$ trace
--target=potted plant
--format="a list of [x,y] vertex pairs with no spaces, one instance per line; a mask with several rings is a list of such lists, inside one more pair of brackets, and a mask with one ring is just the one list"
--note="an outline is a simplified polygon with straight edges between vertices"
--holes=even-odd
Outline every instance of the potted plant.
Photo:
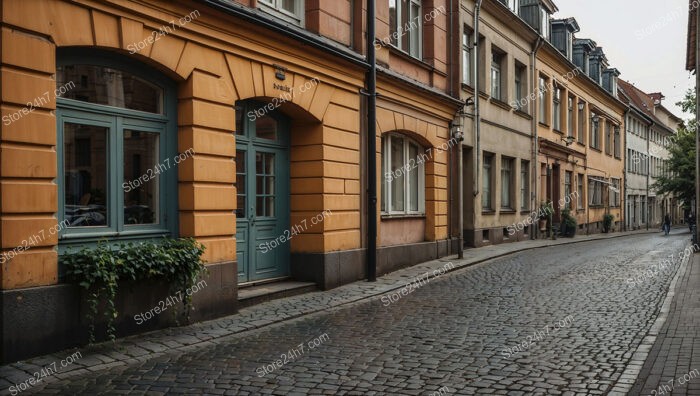
[[564,209],[562,212],[562,236],[571,238],[575,236],[577,227],[577,223],[575,217],[571,215],[571,209]]
[[614,215],[610,214],[605,214],[603,217],[603,232],[606,233],[610,232],[612,228],[612,224],[614,219]]
[[553,212],[553,207],[551,202],[546,201],[542,201],[539,208],[538,212],[539,226],[539,230],[544,233],[547,229],[547,221],[549,217]]

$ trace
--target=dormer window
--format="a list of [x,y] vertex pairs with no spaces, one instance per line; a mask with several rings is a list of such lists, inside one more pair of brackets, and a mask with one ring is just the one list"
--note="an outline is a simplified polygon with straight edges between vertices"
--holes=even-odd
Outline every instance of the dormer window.
[[543,37],[548,40],[550,39],[550,16],[548,12],[543,8],[540,9],[541,15],[541,30],[540,32]]
[[508,7],[517,15],[519,14],[520,2],[519,0],[508,0]]

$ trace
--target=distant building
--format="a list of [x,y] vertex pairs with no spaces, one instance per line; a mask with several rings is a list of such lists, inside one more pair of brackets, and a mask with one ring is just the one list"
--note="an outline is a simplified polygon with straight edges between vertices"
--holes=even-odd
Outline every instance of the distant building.
[[665,214],[670,214],[674,223],[682,222],[684,214],[677,199],[672,196],[660,196],[652,187],[659,175],[668,175],[668,161],[669,157],[668,146],[683,121],[673,114],[661,104],[664,97],[661,93],[648,94],[626,81],[620,80],[619,98],[629,106],[626,121],[626,164],[625,168],[626,212],[626,220],[625,225],[627,229],[635,229],[660,226]]

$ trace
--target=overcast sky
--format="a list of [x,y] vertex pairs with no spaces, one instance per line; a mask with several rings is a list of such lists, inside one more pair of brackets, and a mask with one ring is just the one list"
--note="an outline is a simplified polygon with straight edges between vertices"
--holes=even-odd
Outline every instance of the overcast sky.
[[553,16],[557,19],[574,16],[579,23],[581,31],[575,35],[579,38],[590,38],[603,48],[611,67],[617,68],[621,73],[620,78],[630,82],[645,92],[662,92],[666,98],[663,102],[664,106],[683,119],[689,118],[674,104],[683,97],[685,91],[694,85],[695,77],[685,70],[686,44],[689,0],[554,0],[560,11]]

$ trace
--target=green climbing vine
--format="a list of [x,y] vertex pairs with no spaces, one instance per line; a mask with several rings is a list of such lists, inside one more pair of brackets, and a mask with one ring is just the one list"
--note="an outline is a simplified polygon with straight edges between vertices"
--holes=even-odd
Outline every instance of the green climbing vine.
[[192,238],[178,239],[165,238],[159,241],[119,244],[111,244],[105,241],[99,242],[95,248],[84,248],[75,252],[68,252],[60,257],[60,261],[64,265],[68,281],[79,285],[87,291],[88,299],[88,311],[85,315],[89,321],[89,343],[95,342],[95,323],[98,316],[98,307],[101,301],[105,301],[105,310],[103,314],[106,319],[107,335],[110,340],[115,340],[114,322],[118,315],[115,305],[115,300],[119,281],[166,280],[170,286],[170,292],[184,295],[183,304],[187,321],[191,310],[191,297],[185,291],[193,286],[206,270],[201,257],[205,247]]

